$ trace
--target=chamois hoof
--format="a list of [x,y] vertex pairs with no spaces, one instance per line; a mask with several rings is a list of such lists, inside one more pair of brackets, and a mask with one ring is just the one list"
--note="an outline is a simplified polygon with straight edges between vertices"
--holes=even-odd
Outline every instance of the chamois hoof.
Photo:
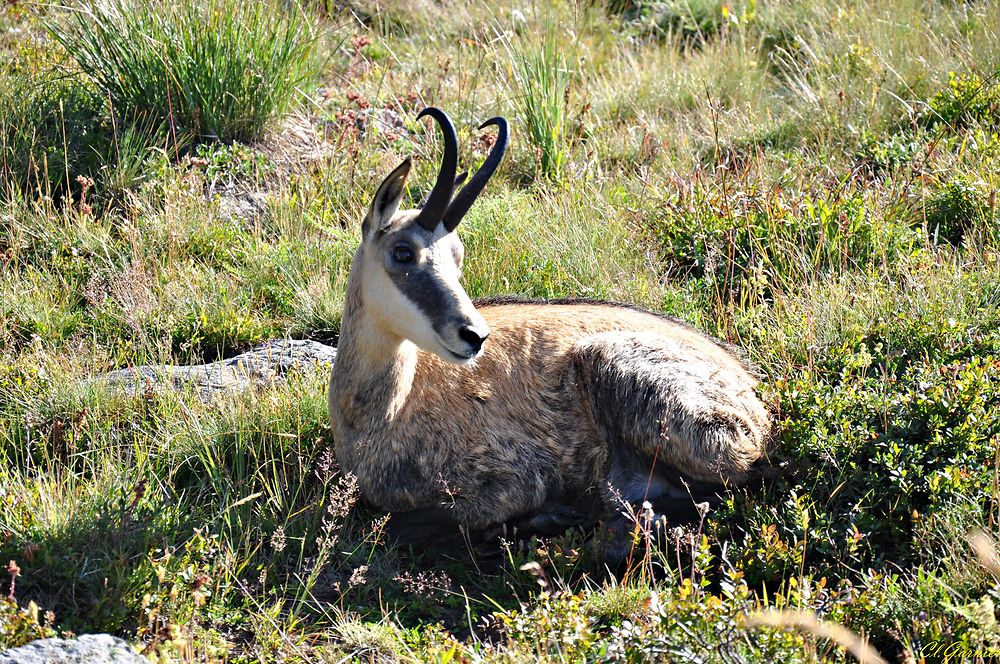
[[587,524],[588,519],[583,513],[567,505],[554,505],[545,507],[540,511],[524,517],[510,524],[516,536],[529,537],[533,535],[548,537],[560,534],[571,528]]
[[400,546],[407,546],[445,549],[463,541],[462,531],[457,521],[448,514],[446,510],[437,507],[391,512],[384,531],[389,541]]

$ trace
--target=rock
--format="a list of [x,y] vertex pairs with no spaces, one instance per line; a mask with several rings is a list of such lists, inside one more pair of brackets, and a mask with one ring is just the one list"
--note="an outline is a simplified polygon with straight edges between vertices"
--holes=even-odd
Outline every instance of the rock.
[[318,121],[302,114],[293,114],[285,118],[278,130],[264,139],[251,145],[250,149],[254,154],[265,156],[270,166],[265,173],[252,177],[231,177],[206,182],[205,192],[208,199],[218,201],[220,216],[226,219],[246,222],[267,219],[270,214],[270,197],[280,197],[294,174],[314,172],[336,154],[335,146],[324,139],[323,130],[317,127]]
[[217,196],[219,213],[224,219],[250,221],[257,219],[266,219],[269,213],[268,200],[268,194],[264,192],[247,190],[232,189],[221,193],[210,192],[209,197]]
[[408,133],[403,118],[393,110],[386,108],[375,109],[370,108],[359,111],[355,120],[356,126],[363,136],[372,127],[380,133],[390,133],[406,137]]
[[172,365],[149,365],[112,371],[97,380],[118,387],[130,395],[143,391],[170,388],[178,390],[195,389],[203,402],[210,402],[218,395],[265,387],[295,371],[328,371],[336,358],[336,348],[308,340],[277,340],[260,345],[247,352],[229,359],[207,364],[186,366]]
[[10,649],[0,653],[0,664],[148,664],[146,659],[134,651],[125,640],[106,634],[86,635],[73,639],[52,638],[37,640],[21,647]]

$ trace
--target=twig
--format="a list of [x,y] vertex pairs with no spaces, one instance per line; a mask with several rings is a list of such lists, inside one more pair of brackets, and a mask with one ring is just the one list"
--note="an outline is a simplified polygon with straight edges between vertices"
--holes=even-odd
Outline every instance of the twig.
[[814,613],[809,611],[770,611],[756,613],[748,618],[747,626],[751,628],[762,627],[775,627],[785,629],[795,629],[809,633],[819,638],[828,639],[841,646],[863,664],[888,664],[885,659],[861,637],[842,625],[818,619]]

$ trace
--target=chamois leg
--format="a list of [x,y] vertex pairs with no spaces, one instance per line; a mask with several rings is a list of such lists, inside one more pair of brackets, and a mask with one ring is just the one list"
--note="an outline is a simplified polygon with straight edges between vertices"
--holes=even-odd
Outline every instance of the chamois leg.
[[573,527],[586,525],[592,522],[586,513],[571,506],[557,503],[547,503],[537,510],[507,524],[511,528],[515,535],[529,537],[533,535],[543,536],[552,536],[560,534]]
[[467,545],[495,544],[500,537],[526,539],[532,536],[552,536],[564,532],[570,528],[588,523],[586,516],[570,506],[552,503],[522,517],[482,529],[467,529],[454,519],[453,511],[443,507],[429,507],[391,513],[385,531],[389,540],[398,545],[452,552],[464,550]]
[[701,357],[667,337],[654,334],[605,333],[582,340],[575,349],[575,367],[584,407],[590,411],[596,430],[608,447],[608,480],[620,489],[627,500],[635,500],[639,489],[656,491],[655,497],[683,498],[666,473],[657,471],[653,462],[675,469],[686,478],[719,486],[741,482],[763,451],[770,429],[770,415],[753,391],[755,380],[734,360],[728,368]]
[[455,520],[449,510],[438,507],[430,507],[401,511],[391,512],[385,528],[386,536],[396,544],[418,547],[449,546],[461,542],[462,534],[460,524]]

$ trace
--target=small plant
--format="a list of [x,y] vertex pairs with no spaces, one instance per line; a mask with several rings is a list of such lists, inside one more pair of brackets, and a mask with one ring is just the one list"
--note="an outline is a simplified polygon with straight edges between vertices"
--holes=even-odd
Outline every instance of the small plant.
[[913,163],[921,151],[921,143],[915,136],[908,132],[893,133],[886,137],[869,132],[865,132],[861,140],[861,145],[857,153],[857,159],[867,170],[874,174],[883,175],[891,172]]
[[262,153],[240,143],[215,146],[204,144],[195,147],[194,156],[190,161],[192,165],[203,167],[207,179],[212,182],[219,181],[229,185],[234,180],[258,181],[272,174],[275,169],[274,164]]
[[271,121],[290,108],[298,88],[312,78],[316,70],[313,55],[314,34],[305,13],[296,5],[264,1],[211,0],[205,3],[185,0],[176,5],[115,0],[87,0],[73,15],[73,31],[54,21],[47,22],[48,31],[65,48],[113,106],[115,113],[129,121],[152,127],[166,126],[173,136],[189,132],[198,139],[249,140],[262,136]]
[[21,570],[15,561],[11,560],[5,570],[10,577],[9,592],[4,596],[0,596],[0,650],[21,646],[33,640],[57,636],[52,626],[55,620],[52,612],[46,612],[42,620],[39,619],[39,608],[34,601],[29,602],[28,607],[20,607],[15,599],[16,580]]
[[977,123],[994,128],[1000,126],[1000,85],[995,76],[985,80],[973,73],[967,74],[958,74],[950,71],[946,88],[938,92],[929,100],[927,109],[924,114],[924,123],[931,127],[946,125],[953,130],[965,129]]
[[944,241],[956,245],[961,244],[967,232],[978,224],[992,216],[987,196],[980,187],[964,179],[959,178],[947,183],[930,199],[927,212],[927,226],[928,234],[933,241]]
[[514,80],[516,86],[514,102],[521,124],[528,130],[530,141],[536,152],[539,171],[546,178],[557,179],[561,176],[569,155],[569,122],[568,103],[573,75],[569,68],[564,46],[552,30],[546,30],[538,43],[527,43],[523,40],[515,44],[508,44],[508,51],[512,61]]
[[224,555],[218,537],[196,530],[188,541],[177,550],[158,551],[148,557],[152,574],[147,581],[141,604],[144,623],[139,626],[137,633],[139,641],[145,643],[148,651],[183,652],[197,639],[201,648],[209,652],[218,650],[217,654],[224,652],[224,641],[201,625],[217,595],[224,593],[219,579],[213,577],[213,573],[218,566],[217,560]]
[[15,602],[6,598],[0,598],[0,649],[12,648],[17,647],[38,639],[55,637],[57,633],[52,629],[51,622],[53,618],[50,612],[40,620],[39,616],[39,608],[35,602],[29,602],[28,607],[21,607]]

